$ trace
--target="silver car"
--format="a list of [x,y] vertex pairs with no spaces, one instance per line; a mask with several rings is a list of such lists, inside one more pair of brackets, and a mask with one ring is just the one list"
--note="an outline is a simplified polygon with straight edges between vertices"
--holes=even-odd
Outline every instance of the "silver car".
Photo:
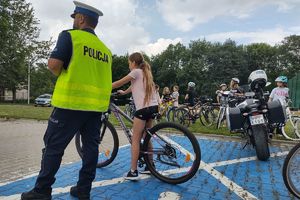
[[41,95],[35,99],[35,103],[34,106],[38,106],[38,105],[42,106],[46,106],[50,107],[51,105],[51,99],[52,95],[48,94],[45,94]]

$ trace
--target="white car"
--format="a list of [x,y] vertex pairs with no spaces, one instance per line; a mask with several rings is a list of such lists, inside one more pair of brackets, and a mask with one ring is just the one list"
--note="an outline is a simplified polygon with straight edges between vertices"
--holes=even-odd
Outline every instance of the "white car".
[[50,107],[51,105],[51,99],[52,95],[48,94],[45,94],[41,95],[35,99],[35,103],[34,106],[39,106],[37,105],[46,106]]

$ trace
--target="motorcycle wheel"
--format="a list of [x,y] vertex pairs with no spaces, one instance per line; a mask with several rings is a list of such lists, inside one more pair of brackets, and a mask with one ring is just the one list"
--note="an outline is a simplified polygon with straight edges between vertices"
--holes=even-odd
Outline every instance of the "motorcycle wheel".
[[264,126],[262,125],[254,125],[256,126],[252,126],[252,134],[254,145],[258,159],[262,161],[266,161],[269,159],[270,155],[270,153],[268,143],[268,138],[266,130]]

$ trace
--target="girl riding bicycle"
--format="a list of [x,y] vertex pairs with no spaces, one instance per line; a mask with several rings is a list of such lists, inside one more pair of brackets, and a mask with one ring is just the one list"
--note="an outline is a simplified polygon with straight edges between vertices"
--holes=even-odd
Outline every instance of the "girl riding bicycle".
[[[134,113],[133,128],[132,126],[133,132],[131,150],[131,168],[127,175],[124,179],[133,180],[138,180],[139,178],[137,168],[137,164],[139,156],[140,148],[140,143],[143,136],[143,131],[145,127],[149,128],[152,127],[152,121],[155,115],[158,111],[158,101],[156,93],[154,86],[153,78],[151,70],[151,66],[145,61],[143,55],[137,52],[130,55],[128,60],[129,68],[131,72],[126,76],[112,84],[112,89],[118,88],[122,86],[130,81],[132,85],[126,90],[117,90],[122,95],[132,92],[133,97],[136,108],[136,112]],[[148,172],[146,168],[145,167],[145,172]]]

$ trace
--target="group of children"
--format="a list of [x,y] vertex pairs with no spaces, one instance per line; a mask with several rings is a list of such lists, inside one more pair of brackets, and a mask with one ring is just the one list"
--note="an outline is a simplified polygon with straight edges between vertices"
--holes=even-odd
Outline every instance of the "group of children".
[[[289,97],[289,90],[287,86],[287,84],[288,80],[286,76],[280,76],[275,79],[275,80],[277,87],[273,89],[269,97],[269,101],[279,100],[284,105],[286,105],[287,100]],[[219,90],[216,91],[217,97],[217,102],[220,103],[222,102],[223,94],[226,91],[230,91],[231,94],[235,96],[243,96],[245,92],[239,85],[239,81],[240,82],[238,78],[232,78],[230,83],[229,90],[228,89],[226,84],[224,83],[223,83],[219,86]]]
[[[175,86],[173,86],[172,90],[173,90],[171,94],[171,92],[169,88],[170,87],[164,87],[163,90],[162,95],[159,99],[159,103],[162,104],[167,102],[172,101],[173,108],[174,107],[178,107],[179,105],[179,88],[176,84]],[[156,86],[158,94],[159,96],[159,87],[157,84]]]
[[[151,67],[144,58],[142,54],[137,52],[130,55],[128,60],[130,72],[128,75],[112,84],[113,89],[118,88],[130,82],[131,84],[126,91],[118,90],[119,93],[123,95],[130,93],[132,93],[136,109],[133,122],[133,132],[131,150],[131,168],[125,178],[131,180],[137,180],[139,177],[139,173],[137,170],[137,163],[140,149],[140,142],[144,135],[143,131],[145,127],[149,129],[152,125],[152,121],[155,115],[158,111],[159,104],[170,101],[172,101],[174,107],[178,107],[179,93],[179,87],[174,85],[172,94],[168,87],[164,87],[161,98],[159,95],[159,86],[154,84]],[[278,87],[273,89],[270,96],[270,101],[278,99],[282,101],[288,98],[287,77],[281,76],[275,80]],[[238,96],[244,95],[244,90],[239,85],[239,78],[232,78],[230,85],[230,91],[233,95]],[[185,100],[192,106],[194,105],[195,93],[195,82],[189,82],[187,93],[185,96]],[[220,98],[222,93],[227,90],[227,84],[221,84],[218,93],[217,101],[220,102]],[[142,173],[149,173],[149,171],[146,167]]]

